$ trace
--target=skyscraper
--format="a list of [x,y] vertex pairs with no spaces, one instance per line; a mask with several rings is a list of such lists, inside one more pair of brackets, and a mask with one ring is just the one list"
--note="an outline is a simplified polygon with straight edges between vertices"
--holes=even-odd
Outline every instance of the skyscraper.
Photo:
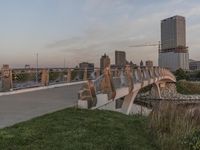
[[126,53],[123,51],[115,51],[115,65],[119,67],[122,67],[126,65]]
[[100,69],[103,70],[106,66],[110,65],[110,59],[108,55],[105,54],[101,57],[100,62]]
[[94,71],[94,64],[93,63],[83,62],[81,63],[79,63],[79,67],[80,71],[79,69],[80,73],[79,71],[79,77],[82,78],[83,78],[85,68],[86,70],[87,68],[87,75],[89,78]]
[[180,68],[187,70],[189,69],[189,56],[188,49],[186,46],[186,27],[185,18],[181,16],[175,16],[168,18],[161,21],[161,48],[159,52],[159,65],[160,67],[164,67],[169,69],[172,71],[174,71]]

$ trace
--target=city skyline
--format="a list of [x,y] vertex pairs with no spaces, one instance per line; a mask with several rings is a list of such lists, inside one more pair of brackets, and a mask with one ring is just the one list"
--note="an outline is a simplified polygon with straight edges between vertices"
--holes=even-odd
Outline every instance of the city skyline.
[[66,67],[72,67],[83,61],[94,62],[95,66],[99,66],[99,58],[104,52],[110,56],[112,65],[114,62],[114,50],[121,50],[127,53],[127,60],[132,61],[138,64],[141,60],[153,60],[157,65],[158,55],[157,47],[130,48],[129,45],[151,43],[157,43],[160,39],[160,21],[165,18],[176,15],[181,15],[186,17],[187,21],[187,45],[189,48],[190,58],[199,60],[200,56],[199,50],[200,46],[198,39],[200,32],[200,22],[197,20],[200,15],[200,8],[199,3],[194,0],[189,1],[185,0],[170,0],[166,2],[154,1],[135,1],[127,0],[123,1],[117,0],[99,0],[67,1],[61,0],[55,1],[51,0],[41,1],[37,0],[33,1],[27,1],[23,0],[19,2],[12,0],[8,1],[0,0],[1,4],[0,6],[1,26],[0,47],[1,51],[0,60],[0,65],[8,64],[14,67],[21,67],[28,63],[34,68],[36,59],[36,53],[39,53],[39,63],[40,67],[59,67],[63,66],[64,59],[66,59]]

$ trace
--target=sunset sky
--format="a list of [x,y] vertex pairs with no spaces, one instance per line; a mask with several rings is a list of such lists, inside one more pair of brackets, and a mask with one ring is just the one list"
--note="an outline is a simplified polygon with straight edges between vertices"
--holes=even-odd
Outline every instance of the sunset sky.
[[92,62],[98,67],[100,56],[106,53],[111,57],[112,64],[114,61],[114,50],[120,50],[126,51],[128,60],[137,63],[141,60],[153,60],[157,65],[158,55],[158,47],[149,47],[131,48],[130,45],[157,43],[160,39],[160,20],[176,15],[186,16],[187,32],[187,45],[189,48],[190,59],[200,60],[200,0],[0,0],[0,67],[4,64],[9,64],[13,67],[24,67],[25,64],[29,64],[35,68],[36,53],[39,53],[39,63],[40,67],[63,67],[65,58],[67,67],[72,67],[83,61]]

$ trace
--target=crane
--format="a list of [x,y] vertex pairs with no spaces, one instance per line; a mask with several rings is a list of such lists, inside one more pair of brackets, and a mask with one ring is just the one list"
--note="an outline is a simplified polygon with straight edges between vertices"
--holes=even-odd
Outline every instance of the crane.
[[161,48],[161,44],[159,40],[158,43],[148,44],[144,44],[132,45],[128,46],[131,47],[145,47],[154,46],[158,46],[158,51],[160,54]]

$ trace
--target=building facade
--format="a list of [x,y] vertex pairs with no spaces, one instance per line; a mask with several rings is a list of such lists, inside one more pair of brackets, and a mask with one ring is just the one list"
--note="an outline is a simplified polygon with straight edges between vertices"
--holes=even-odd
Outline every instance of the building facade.
[[193,71],[196,70],[200,70],[200,61],[191,60],[189,63],[189,69]]
[[79,76],[82,80],[84,73],[85,69],[87,69],[87,77],[90,77],[91,75],[94,71],[94,63],[83,62],[79,64]]
[[122,67],[126,65],[126,53],[123,51],[115,51],[115,65],[119,67]]
[[146,63],[146,67],[153,67],[153,61],[149,60],[147,60]]
[[137,64],[133,63],[133,61],[130,61],[129,64],[131,68],[137,68]]
[[169,18],[168,18],[161,21],[161,48],[159,51],[159,65],[160,67],[164,67],[170,69],[171,71],[175,71],[180,68],[181,68],[184,70],[189,70],[189,56],[188,49],[186,45],[186,27],[185,18],[181,16],[174,16]]
[[140,62],[140,67],[144,67],[144,64],[142,60]]
[[110,59],[108,55],[105,54],[101,57],[100,62],[100,69],[102,70],[107,66],[109,66],[111,62],[110,63]]

